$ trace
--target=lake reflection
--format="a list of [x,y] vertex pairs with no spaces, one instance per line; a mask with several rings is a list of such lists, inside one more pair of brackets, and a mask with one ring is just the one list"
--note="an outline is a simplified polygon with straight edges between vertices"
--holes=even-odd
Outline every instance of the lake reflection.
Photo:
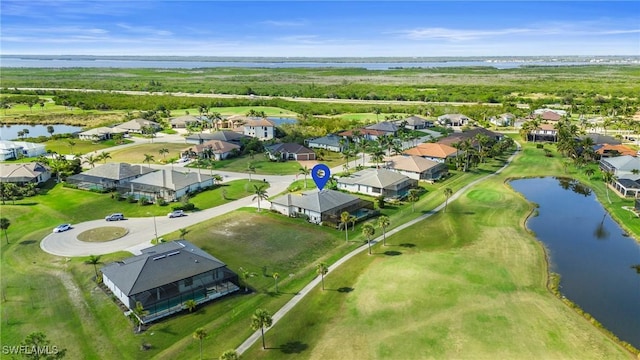
[[[538,215],[529,219],[527,225],[545,245],[548,250],[551,263],[551,271],[561,275],[561,292],[600,322],[622,340],[640,348],[640,275],[634,266],[640,263],[640,245],[627,235],[607,213],[588,188],[572,180],[553,178],[537,178],[511,181],[511,186],[530,201],[539,205]],[[628,217],[640,222],[633,213],[629,212]]]

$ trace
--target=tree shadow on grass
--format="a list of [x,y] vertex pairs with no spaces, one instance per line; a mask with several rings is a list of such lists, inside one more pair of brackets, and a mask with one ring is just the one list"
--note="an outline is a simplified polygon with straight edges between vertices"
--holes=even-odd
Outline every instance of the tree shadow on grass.
[[386,251],[382,254],[389,256],[397,256],[402,254],[402,252],[398,251],[397,251],[390,250]]
[[294,342],[289,342],[282,345],[279,348],[283,353],[288,354],[294,354],[294,353],[298,354],[308,349],[308,345],[299,341],[292,341]]
[[157,328],[156,330],[157,332],[170,335],[177,335],[177,332],[173,330],[172,330],[170,326],[163,326],[165,327]]
[[25,245],[30,245],[38,242],[35,240],[26,240],[21,242],[18,244]]
[[416,247],[416,245],[412,243],[403,243],[398,245],[401,247],[408,248],[412,248]]

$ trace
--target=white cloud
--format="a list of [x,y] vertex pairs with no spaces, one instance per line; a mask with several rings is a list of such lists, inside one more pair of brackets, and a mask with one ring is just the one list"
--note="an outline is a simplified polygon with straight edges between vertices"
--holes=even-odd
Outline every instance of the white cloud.
[[126,24],[122,23],[118,23],[117,26],[122,29],[128,32],[132,33],[148,35],[155,36],[169,36],[173,35],[173,32],[166,30],[162,30],[147,26],[133,26]]

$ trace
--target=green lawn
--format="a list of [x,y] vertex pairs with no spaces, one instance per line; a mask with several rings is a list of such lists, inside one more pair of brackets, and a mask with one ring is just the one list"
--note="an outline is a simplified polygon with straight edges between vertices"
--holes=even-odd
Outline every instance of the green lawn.
[[[484,182],[449,205],[448,210],[387,239],[387,247],[376,245],[373,257],[364,253],[328,275],[325,281],[327,290],[316,289],[267,333],[267,352],[257,343],[245,356],[251,359],[315,358],[402,359],[427,358],[486,359],[503,358],[536,359],[544,358],[603,359],[633,358],[630,354],[614,343],[546,290],[547,272],[544,250],[531,234],[522,227],[523,219],[533,208],[503,183],[507,176],[531,171],[532,163],[552,173],[557,164],[546,159],[536,159],[523,164],[517,161],[507,173]],[[422,201],[428,202],[428,194]]]
[[[546,290],[546,262],[541,246],[521,225],[530,205],[503,183],[506,178],[521,175],[558,175],[564,171],[557,157],[548,159],[527,143],[523,157],[516,160],[506,173],[482,184],[450,204],[447,213],[437,215],[389,238],[387,247],[375,246],[373,256],[361,255],[327,276],[327,291],[316,289],[266,335],[269,351],[260,350],[257,344],[242,358],[378,358],[391,359],[422,358],[624,358],[628,355]],[[93,267],[84,263],[86,258],[66,259],[49,255],[39,250],[38,243],[57,223],[90,220],[114,211],[143,216],[149,211],[167,213],[166,207],[125,204],[104,195],[55,186],[44,195],[3,206],[1,211],[13,222],[8,232],[11,244],[2,243],[2,291],[6,298],[2,306],[2,344],[16,344],[35,329],[45,332],[54,343],[69,349],[68,358],[153,358],[192,359],[198,356],[198,342],[190,336],[197,327],[204,327],[210,334],[203,344],[207,359],[217,358],[223,351],[237,346],[252,332],[249,328],[251,314],[258,307],[275,312],[315,275],[314,265],[321,260],[330,264],[363,242],[360,223],[349,234],[350,243],[344,242],[344,233],[251,207],[192,226],[186,238],[227,263],[236,272],[241,266],[256,274],[248,283],[256,292],[232,296],[198,309],[195,313],[172,317],[151,326],[144,334],[133,335],[132,326],[111,300],[92,283]],[[381,211],[391,217],[391,228],[425,213],[444,200],[444,186],[457,190],[470,181],[498,168],[500,162],[489,162],[470,173],[455,172],[444,182],[424,186],[427,191],[415,205],[415,212],[408,203],[390,205]],[[227,188],[227,197],[242,196],[247,181],[238,181],[191,198],[199,208],[223,202],[221,190]],[[120,252],[102,257],[103,263],[130,256]],[[280,273],[280,294],[274,293],[273,271]],[[594,177],[595,192],[605,194],[601,182]],[[139,344],[148,342],[153,348],[142,352]],[[178,234],[161,234],[170,239]]]
[[218,169],[226,171],[247,173],[248,164],[252,164],[255,168],[255,175],[282,175],[297,174],[301,166],[297,161],[293,161],[277,162],[269,160],[265,154],[259,153],[261,154],[254,154],[253,157],[249,155],[244,155],[240,157],[222,160],[214,162],[214,169]]
[[[71,139],[57,139],[55,140],[48,140],[45,144],[46,150],[60,154],[84,154],[95,151],[105,150],[111,147],[132,142],[129,140],[122,140],[121,144],[113,140],[95,142],[87,140]],[[73,146],[68,142],[73,141]]]
[[[106,160],[109,162],[120,162],[142,164],[145,158],[145,154],[151,154],[154,158],[154,163],[161,164],[167,160],[181,157],[181,151],[189,147],[189,144],[169,143],[150,143],[146,144],[141,144],[110,152],[111,158]],[[169,153],[162,155],[158,151],[164,148],[168,149]]]

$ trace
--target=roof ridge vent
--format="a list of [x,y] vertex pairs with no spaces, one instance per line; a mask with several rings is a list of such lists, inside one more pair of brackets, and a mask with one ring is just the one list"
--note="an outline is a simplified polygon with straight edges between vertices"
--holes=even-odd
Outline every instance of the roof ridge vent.
[[155,261],[156,260],[162,259],[166,257],[166,255],[162,255],[158,256],[151,259]]
[[180,251],[177,251],[169,253],[165,256],[169,257],[170,256],[176,255],[180,253]]

